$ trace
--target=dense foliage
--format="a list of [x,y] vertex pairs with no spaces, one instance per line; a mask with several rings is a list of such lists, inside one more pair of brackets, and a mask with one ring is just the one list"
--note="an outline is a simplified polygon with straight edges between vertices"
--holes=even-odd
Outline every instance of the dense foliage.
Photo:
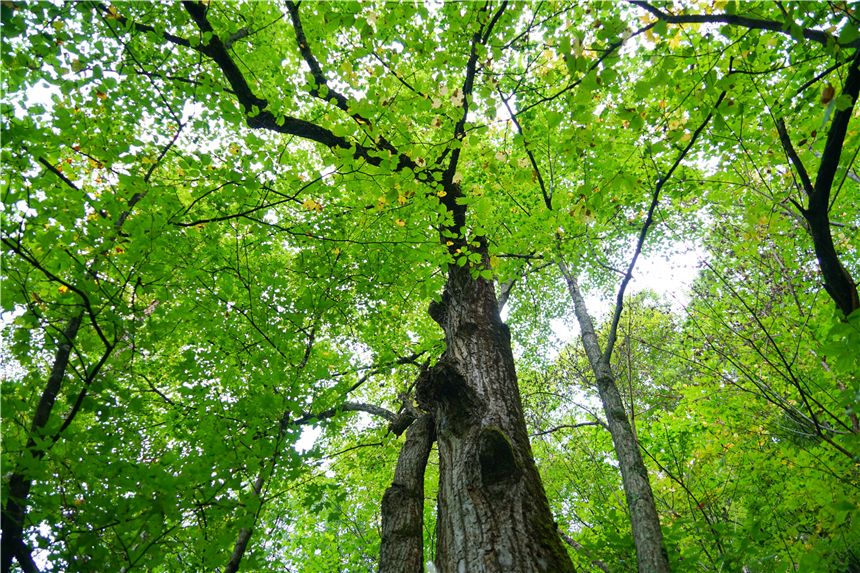
[[[854,167],[860,140],[855,102],[860,85],[860,13],[847,2],[753,2],[305,3],[213,2],[194,3],[2,2],[3,551],[24,571],[220,571],[238,557],[243,570],[368,571],[378,566],[381,503],[401,447],[404,416],[417,415],[415,380],[444,351],[443,335],[426,308],[440,297],[449,266],[468,267],[476,279],[495,280],[511,329],[532,445],[551,507],[577,570],[635,571],[636,561],[627,504],[589,359],[576,338],[564,346],[549,343],[556,318],[575,325],[566,272],[612,308],[596,332],[610,350],[612,369],[650,478],[673,571],[860,571],[860,422],[860,305],[853,277],[860,277],[860,180]],[[639,255],[668,257],[685,248],[700,253],[700,274],[680,306],[651,293],[624,294]],[[437,464],[432,456],[425,477],[425,556],[433,560]],[[16,510],[24,526],[19,545],[6,546]],[[441,183],[445,177],[463,191],[453,202]]]

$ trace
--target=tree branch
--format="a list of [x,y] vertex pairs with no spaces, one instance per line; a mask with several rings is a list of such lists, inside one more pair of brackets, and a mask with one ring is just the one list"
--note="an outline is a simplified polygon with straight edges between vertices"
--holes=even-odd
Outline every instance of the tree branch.
[[[781,144],[791,163],[797,172],[804,192],[810,197],[814,195],[814,188],[809,176],[792,143],[783,119],[780,118],[776,120],[776,126]],[[801,209],[802,214],[805,209]]]
[[40,163],[64,182],[68,186],[72,189],[76,191],[80,191],[79,187],[73,182],[69,179],[56,167],[49,162],[43,157],[39,156],[37,159],[39,163]]
[[860,298],[855,281],[840,260],[830,230],[831,223],[829,218],[831,192],[840,160],[847,132],[860,90],[860,50],[858,48],[850,64],[841,95],[849,97],[851,103],[835,113],[830,126],[814,184],[812,182],[793,146],[782,119],[777,120],[776,124],[782,146],[799,175],[809,203],[805,209],[794,203],[805,219],[824,281],[824,288],[843,314],[847,316],[860,307]]
[[125,27],[129,26],[140,32],[156,34],[173,44],[185,47],[192,48],[191,43],[187,39],[165,32],[159,33],[154,27],[144,24],[136,22],[131,22],[124,16],[117,13],[115,6],[109,6],[99,2],[94,4],[97,10],[99,10],[105,18],[113,19]]
[[[199,46],[197,50],[210,58],[222,72],[230,85],[245,113],[248,126],[296,136],[322,144],[330,149],[342,149],[352,151],[354,157],[362,159],[373,166],[381,165],[383,152],[392,152],[393,147],[376,150],[336,135],[332,131],[309,121],[289,116],[277,117],[267,109],[269,102],[253,93],[251,88],[238,66],[229,54],[227,48],[214,31],[206,15],[206,6],[200,2],[186,0],[182,3],[194,22],[202,33],[210,35],[211,39],[206,43]],[[416,172],[416,178],[422,182],[430,180],[429,174],[420,171],[416,163],[405,154],[399,154],[396,170],[411,169]]]
[[[676,15],[665,12],[647,2],[639,0],[627,0],[631,3],[649,12],[659,19],[671,24],[693,24],[720,23],[739,26],[751,29],[767,30],[791,36],[792,32],[786,23],[770,20],[759,19],[730,14]],[[804,27],[801,31],[804,38],[825,45],[830,41],[844,47],[860,47],[860,40],[855,40],[851,42],[840,42],[838,38],[826,32]]]
[[607,46],[599,58],[596,59],[585,71],[581,77],[562,88],[553,95],[542,97],[519,110],[517,114],[522,114],[537,106],[555,99],[579,85],[588,74],[603,65],[604,61],[623,45],[628,40],[652,29],[657,23],[653,22]]
[[608,429],[605,423],[598,421],[593,421],[589,422],[584,422],[573,424],[562,424],[546,430],[530,434],[530,437],[537,437],[553,433],[562,429],[575,429],[588,426],[596,426]]
[[575,550],[582,553],[587,559],[591,560],[591,564],[598,568],[606,573],[611,573],[611,571],[607,565],[601,560],[592,558],[591,554],[584,548],[584,546],[576,541],[564,532],[559,525],[557,531],[564,542]]
[[321,421],[332,418],[342,412],[364,412],[381,417],[391,422],[395,421],[396,414],[385,408],[377,406],[372,404],[356,402],[346,402],[336,407],[331,408],[318,413],[306,413],[292,422],[294,425],[303,425],[315,421]]
[[654,213],[659,202],[659,196],[663,187],[695,144],[699,137],[706,127],[714,113],[714,109],[719,107],[726,95],[727,91],[722,91],[710,112],[694,132],[686,147],[681,151],[665,175],[661,177],[656,184],[646,218],[639,235],[634,253],[623,278],[617,294],[615,309],[611,322],[606,346],[603,352],[602,359],[607,365],[610,361],[617,337],[617,330],[623,308],[624,295],[627,286],[632,278],[633,270],[640,255],[648,232],[653,222]]
[[830,192],[835,177],[848,128],[860,90],[860,49],[858,49],[851,61],[841,94],[850,98],[850,104],[834,114],[825,144],[814,187],[814,200],[810,202],[810,210],[817,209],[828,209]]

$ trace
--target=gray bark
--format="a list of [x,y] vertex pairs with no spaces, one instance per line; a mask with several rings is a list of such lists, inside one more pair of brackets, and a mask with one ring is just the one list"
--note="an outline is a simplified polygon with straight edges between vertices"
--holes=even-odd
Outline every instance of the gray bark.
[[399,456],[392,485],[385,492],[382,501],[382,540],[381,544],[379,573],[420,573],[423,569],[423,520],[424,498],[424,475],[428,459],[434,440],[434,423],[431,415],[425,414],[411,425],[407,433],[407,437]]
[[440,480],[438,498],[436,567],[440,573],[564,573],[573,571],[573,566],[559,538],[533,458],[526,431],[508,329],[500,320],[493,282],[471,278],[468,268],[452,266],[442,303],[431,305],[431,315],[444,330],[447,348],[440,361],[419,380],[417,397],[419,404],[434,414],[440,462]]
[[615,381],[608,356],[602,353],[592,320],[588,313],[576,279],[569,271],[564,262],[560,261],[558,266],[567,284],[574,306],[574,311],[580,326],[583,345],[593,372],[618,461],[630,517],[639,573],[663,573],[669,571],[668,558],[665,550],[657,511],[647,473],[636,438],[626,414],[621,396]]

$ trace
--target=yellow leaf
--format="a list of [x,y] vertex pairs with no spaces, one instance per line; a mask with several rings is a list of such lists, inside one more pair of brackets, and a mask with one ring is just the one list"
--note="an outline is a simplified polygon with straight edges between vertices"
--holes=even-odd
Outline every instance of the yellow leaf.
[[824,105],[828,104],[833,98],[835,95],[835,89],[832,84],[828,83],[826,87],[823,89],[821,97],[821,104]]
[[58,292],[61,294],[65,294],[69,292],[69,288],[67,286],[63,285],[61,285],[60,287],[59,285]]
[[402,219],[397,219],[395,222],[397,226],[404,227],[406,224],[406,222]]
[[302,204],[305,209],[312,211],[320,212],[323,210],[322,205],[313,199],[308,198]]

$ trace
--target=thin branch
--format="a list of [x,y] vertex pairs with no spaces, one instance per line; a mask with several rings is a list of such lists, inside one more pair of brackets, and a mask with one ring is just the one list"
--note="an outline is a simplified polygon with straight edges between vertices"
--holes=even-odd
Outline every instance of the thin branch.
[[96,318],[97,314],[91,305],[88,295],[82,290],[73,284],[61,278],[50,271],[44,266],[30,253],[26,251],[24,247],[14,243],[4,236],[0,241],[29,264],[38,270],[50,280],[58,283],[64,286],[79,296],[90,318],[90,321],[100,339],[106,347],[110,347],[111,345],[97,322]]
[[593,71],[597,69],[615,52],[628,40],[646,32],[656,26],[656,22],[652,22],[619,40],[608,45],[600,56],[588,67],[580,78],[572,82],[552,95],[542,97],[519,110],[518,114],[522,114],[539,105],[553,100],[580,85],[586,76]]
[[54,434],[51,438],[51,444],[56,443],[74,420],[82,405],[87,395],[90,386],[97,376],[115,348],[115,344],[106,348],[99,360],[90,371],[85,380],[76,400],[68,414],[66,416],[61,426]]
[[[299,14],[299,3],[287,0],[285,4],[290,15],[299,50],[313,77],[316,85],[309,92],[312,96],[332,103],[355,119],[360,125],[370,125],[371,121],[359,114],[350,112],[347,98],[329,85],[328,80],[322,70],[319,62],[313,54],[303,28]],[[325,88],[324,93],[321,88]]]
[[39,163],[40,163],[59,178],[67,185],[71,188],[76,191],[80,191],[80,188],[73,182],[69,179],[56,167],[49,162],[43,157],[39,156],[37,159]]
[[[244,217],[258,211],[270,208],[293,201],[298,202],[297,197],[303,192],[329,175],[337,172],[337,170],[329,173],[324,173],[303,185],[296,191],[294,195],[288,196],[281,200],[254,207],[238,213],[233,213],[221,216],[195,220],[188,222],[174,222],[173,224],[180,227],[190,227],[202,224],[225,221]],[[227,182],[206,193],[206,195],[222,188],[231,182]],[[193,202],[189,207],[189,210],[201,197]]]
[[109,6],[102,3],[94,3],[95,8],[101,12],[103,17],[116,20],[120,24],[124,26],[130,26],[139,32],[157,34],[169,42],[183,47],[192,48],[191,43],[187,39],[165,32],[159,33],[154,27],[144,24],[136,22],[130,22],[128,18],[117,13],[116,6],[113,5]]
[[372,404],[355,402],[346,402],[338,406],[328,409],[318,413],[306,413],[291,422],[296,425],[304,425],[316,421],[317,422],[332,418],[342,412],[364,412],[381,417],[392,423],[396,418],[396,414],[384,408]]
[[617,294],[614,314],[611,322],[606,346],[603,352],[602,360],[608,364],[612,354],[617,337],[617,330],[623,308],[624,295],[627,286],[632,278],[633,270],[640,255],[648,232],[653,223],[654,213],[659,202],[659,196],[663,187],[695,144],[713,116],[715,109],[719,107],[726,95],[727,91],[722,91],[710,112],[694,132],[686,147],[681,151],[665,175],[660,178],[656,184],[646,218],[639,235],[635,250],[620,286]]
[[804,92],[808,88],[816,83],[846,63],[848,63],[843,61],[832,65],[806,82],[802,85],[796,90],[795,95],[798,96]]
[[497,88],[498,94],[504,105],[516,128],[518,133],[523,137],[523,146],[526,152],[538,181],[544,203],[548,210],[552,210],[552,204],[551,195],[548,191],[534,155],[523,132],[523,128],[516,115],[513,111],[509,103],[509,99],[502,96],[501,90]]
[[608,429],[607,425],[600,421],[593,421],[589,422],[585,422],[573,424],[562,424],[546,430],[530,434],[530,437],[537,437],[549,434],[564,429],[575,429],[588,426],[594,426],[601,427],[605,429]]

